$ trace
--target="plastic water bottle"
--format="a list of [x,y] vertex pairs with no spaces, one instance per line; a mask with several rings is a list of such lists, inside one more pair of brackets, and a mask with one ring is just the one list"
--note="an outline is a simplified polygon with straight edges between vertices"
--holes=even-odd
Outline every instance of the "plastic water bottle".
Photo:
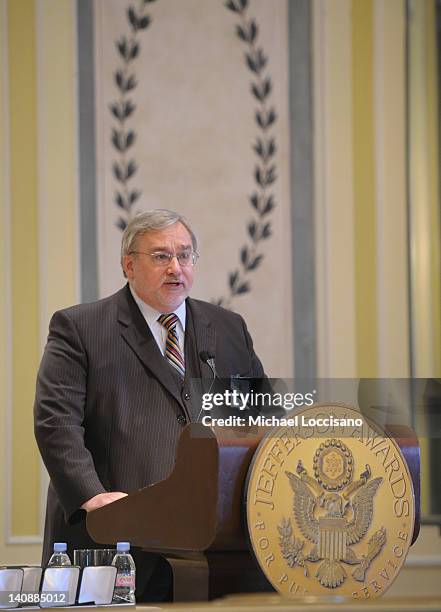
[[113,596],[112,603],[135,603],[135,578],[136,570],[134,560],[130,553],[130,542],[117,542],[117,551],[111,564],[117,568],[114,592]]
[[67,553],[67,543],[54,543],[53,548],[53,553],[48,562],[48,566],[70,566],[71,562],[69,557]]

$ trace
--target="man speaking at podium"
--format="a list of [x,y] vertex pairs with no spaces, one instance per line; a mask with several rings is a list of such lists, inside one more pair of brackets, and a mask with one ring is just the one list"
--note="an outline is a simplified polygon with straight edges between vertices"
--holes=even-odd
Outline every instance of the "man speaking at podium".
[[[213,360],[218,377],[242,376],[260,378],[264,373],[243,319],[238,315],[211,304],[188,297],[193,283],[194,267],[198,258],[196,238],[187,221],[175,212],[158,209],[139,214],[129,223],[122,237],[121,262],[128,284],[115,294],[94,303],[78,305],[55,313],[50,323],[49,334],[38,375],[35,406],[35,436],[50,478],[43,549],[43,564],[48,561],[53,541],[66,541],[71,558],[75,548],[97,548],[86,532],[85,514],[167,476],[173,468],[177,440],[187,422],[200,420],[200,405],[192,395],[191,379],[213,377]],[[152,601],[170,598],[170,575],[168,565],[155,555],[135,552],[137,567],[137,598]]]

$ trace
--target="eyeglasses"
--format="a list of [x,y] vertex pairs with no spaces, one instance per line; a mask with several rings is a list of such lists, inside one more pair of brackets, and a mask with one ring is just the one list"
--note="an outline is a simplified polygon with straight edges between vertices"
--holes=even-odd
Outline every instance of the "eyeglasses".
[[198,252],[192,251],[184,251],[180,253],[176,254],[164,251],[161,251],[150,253],[136,251],[132,251],[128,254],[140,254],[149,256],[155,266],[164,267],[169,266],[175,256],[178,262],[181,267],[191,266],[195,265],[199,256]]

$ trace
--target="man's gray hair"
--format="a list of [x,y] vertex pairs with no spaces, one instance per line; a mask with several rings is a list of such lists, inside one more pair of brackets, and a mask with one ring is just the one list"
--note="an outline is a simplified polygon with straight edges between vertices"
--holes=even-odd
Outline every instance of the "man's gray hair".
[[195,235],[185,218],[178,213],[165,209],[155,209],[138,213],[128,224],[123,233],[121,245],[121,264],[123,268],[124,257],[132,251],[138,237],[143,235],[149,231],[160,230],[180,222],[187,230],[191,236],[193,250],[197,252],[197,240]]

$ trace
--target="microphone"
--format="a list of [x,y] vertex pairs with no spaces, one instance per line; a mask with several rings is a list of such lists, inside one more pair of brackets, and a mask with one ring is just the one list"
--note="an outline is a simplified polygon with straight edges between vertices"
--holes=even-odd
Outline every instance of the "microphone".
[[207,351],[200,351],[199,355],[202,361],[207,364],[210,368],[214,378],[214,380],[217,376],[218,378],[215,365],[215,355]]

